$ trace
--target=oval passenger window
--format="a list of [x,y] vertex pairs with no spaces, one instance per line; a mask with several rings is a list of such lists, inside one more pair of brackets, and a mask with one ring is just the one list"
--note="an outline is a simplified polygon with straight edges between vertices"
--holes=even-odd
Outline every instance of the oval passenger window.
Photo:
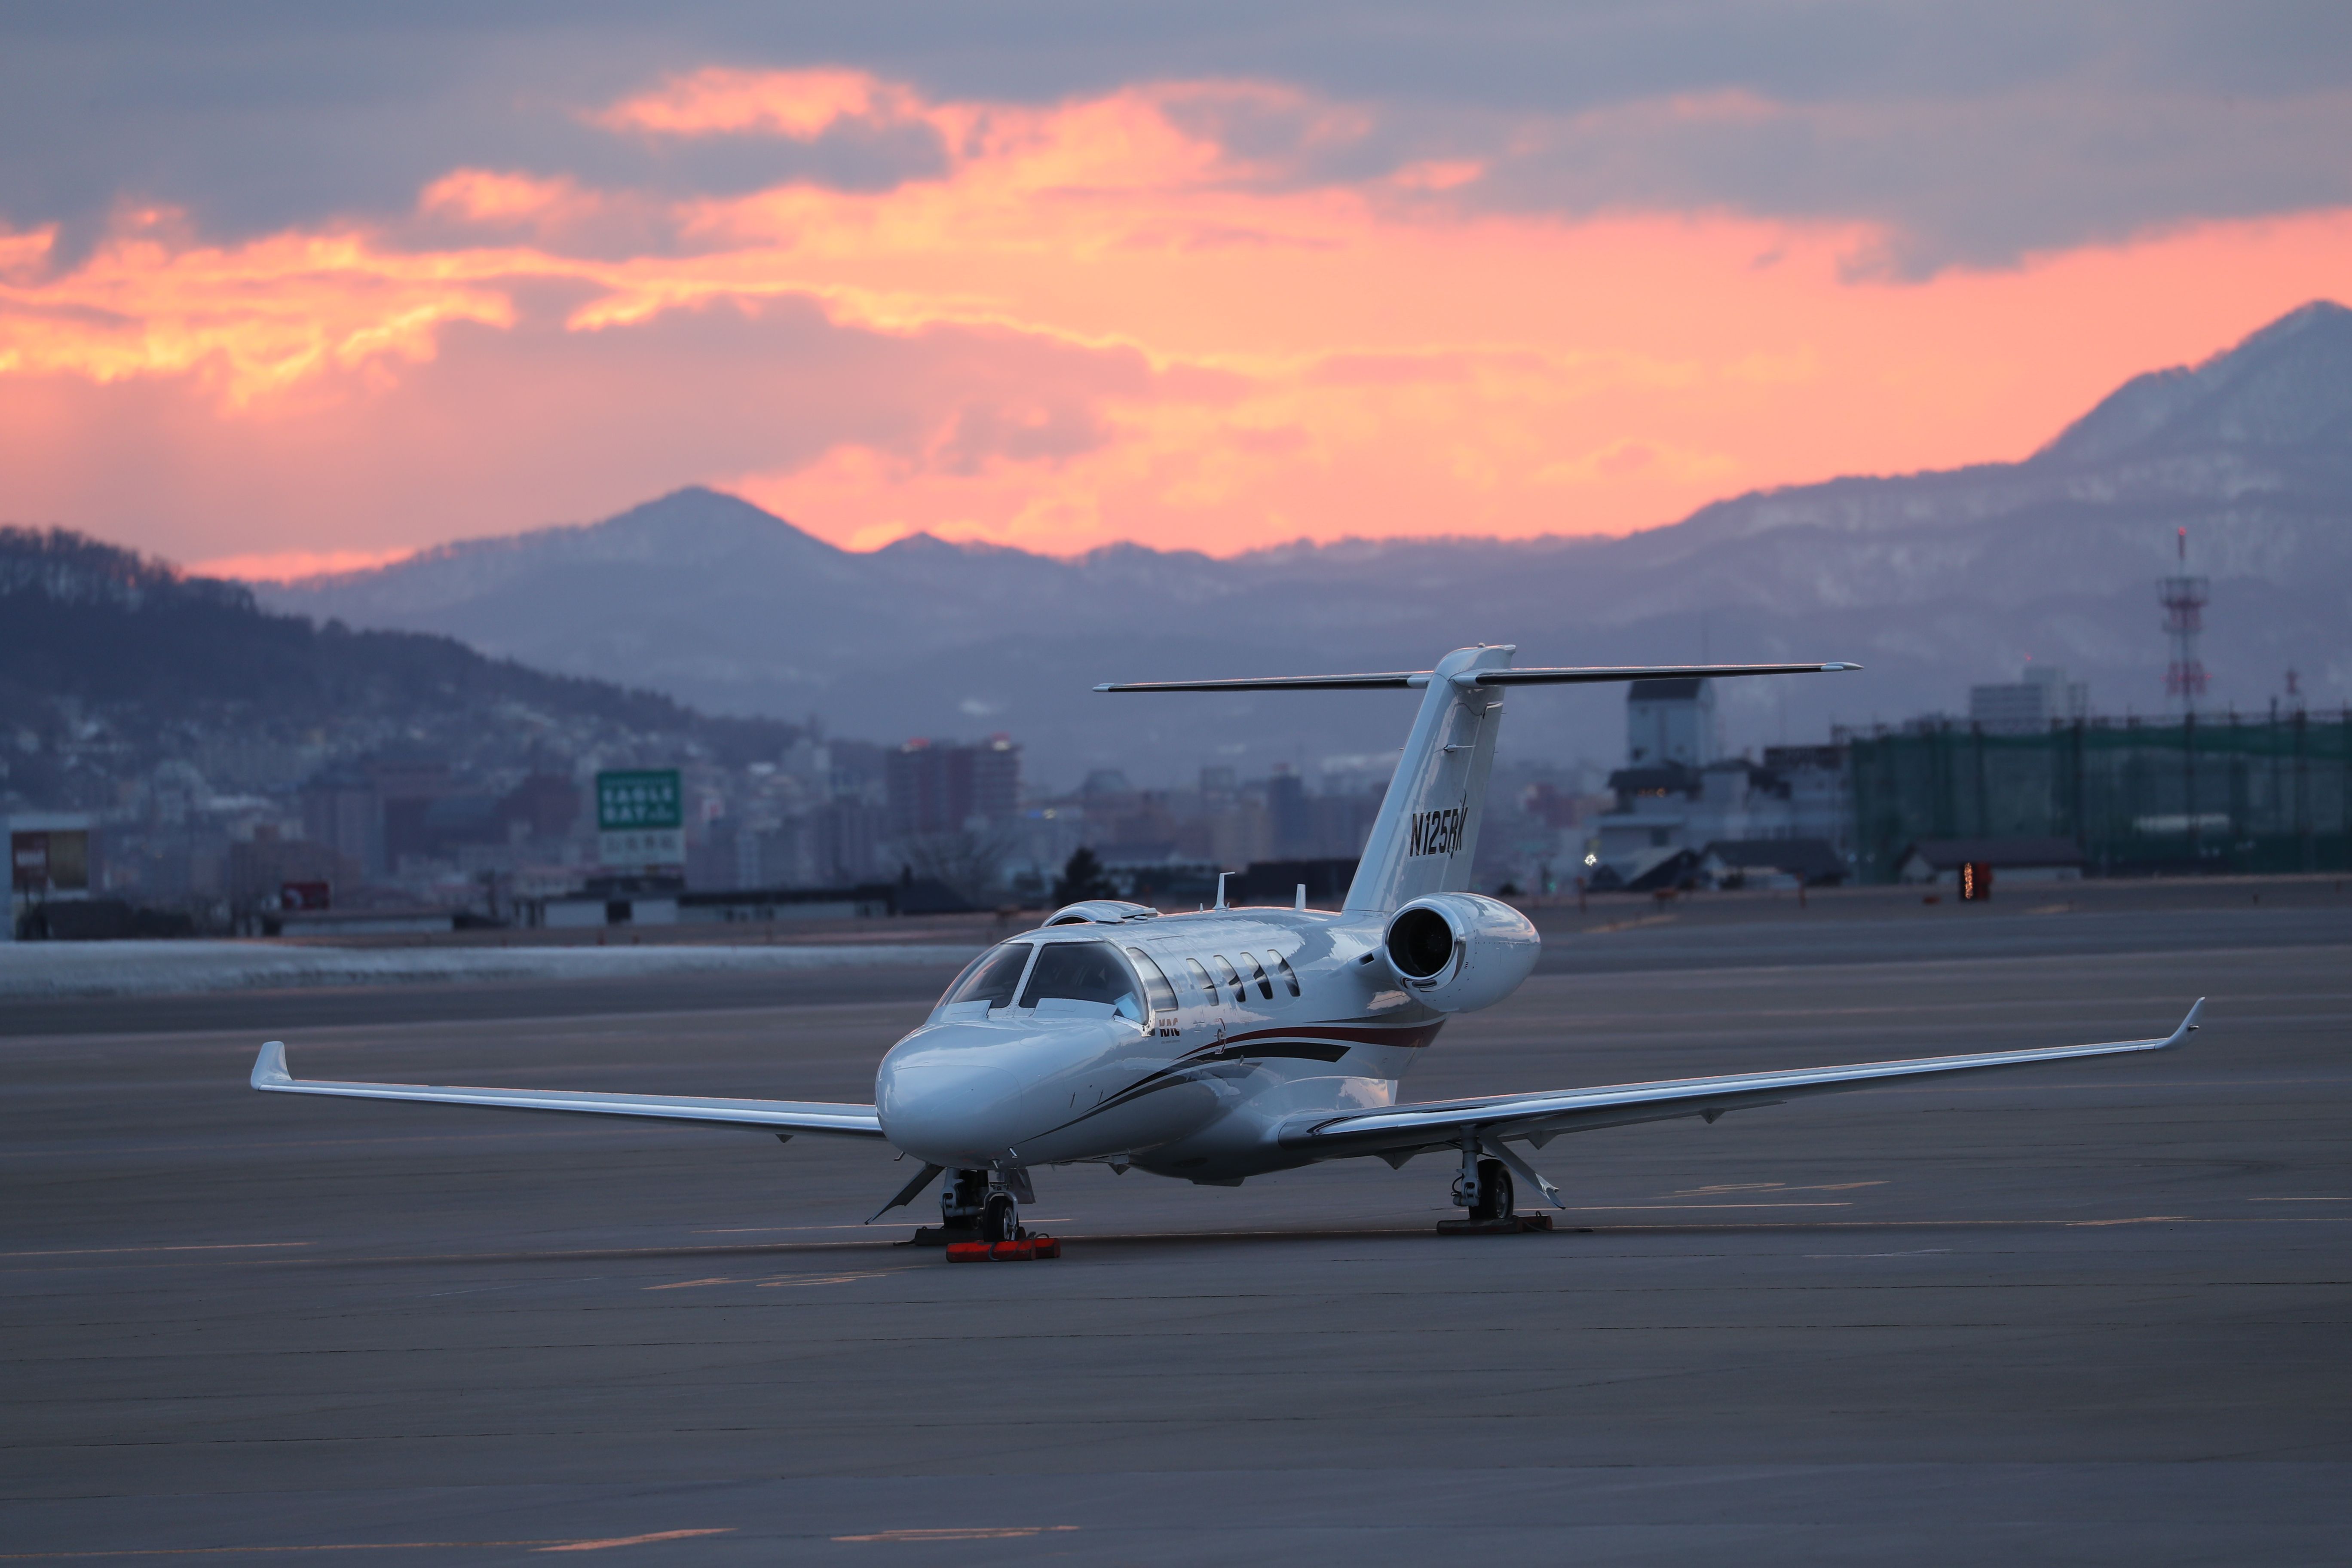
[[1245,952],[1240,955],[1247,964],[1251,978],[1258,988],[1263,998],[1271,1000],[1274,994],[1273,988],[1263,967],[1253,954]]
[[1209,1005],[1213,1005],[1219,1000],[1218,992],[1207,971],[1197,960],[1188,958],[1183,961],[1201,997]]
[[1278,953],[1274,955],[1274,961],[1291,996],[1297,997],[1301,993],[1300,984],[1287,959]]
[[1230,992],[1233,1003],[1238,1005],[1245,1002],[1246,994],[1242,982],[1233,965],[1221,954],[1212,954],[1213,960],[1216,966],[1219,976]]

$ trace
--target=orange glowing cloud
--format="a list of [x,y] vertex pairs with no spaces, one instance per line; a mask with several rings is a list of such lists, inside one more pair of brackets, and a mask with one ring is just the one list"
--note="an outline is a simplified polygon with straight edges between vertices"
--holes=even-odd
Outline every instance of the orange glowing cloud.
[[383,551],[296,551],[227,556],[189,563],[187,570],[195,574],[252,582],[293,582],[318,576],[373,569],[408,558],[415,551],[398,549]]
[[[611,132],[678,144],[720,136],[808,144],[847,125],[923,127],[941,161],[884,188],[847,190],[796,176],[743,195],[666,197],[562,177],[463,167],[428,184],[410,218],[218,245],[193,240],[163,213],[131,214],[79,265],[52,269],[47,231],[0,236],[0,510],[132,536],[136,521],[172,515],[184,531],[138,543],[219,558],[390,550],[613,510],[680,482],[728,485],[841,543],[870,547],[917,529],[1063,552],[1129,538],[1231,552],[1303,536],[1625,531],[1753,487],[2022,456],[2130,373],[2205,355],[2307,298],[2341,291],[2352,255],[2352,213],[2219,224],[1914,281],[1860,268],[1889,241],[1870,225],[1771,220],[1719,212],[1502,213],[1474,205],[1489,168],[1478,158],[1421,160],[1373,179],[1317,176],[1319,157],[1366,134],[1367,116],[1278,85],[1148,85],[1051,106],[938,102],[856,71],[711,71],[674,79],[589,116]],[[1717,98],[1657,105],[1666,117],[1762,115],[1770,106]],[[136,449],[144,480],[117,471]]]
[[429,360],[440,329],[460,320],[502,327],[513,320],[509,297],[471,279],[500,270],[480,259],[389,257],[359,234],[282,235],[232,248],[194,245],[178,237],[175,214],[152,210],[131,213],[87,261],[57,281],[0,284],[0,372],[16,375],[67,374],[104,383],[137,376],[190,374],[219,393],[228,414],[247,409],[264,395],[290,393],[326,372],[373,366],[384,360]]
[[569,178],[541,179],[474,169],[458,170],[427,186],[419,198],[419,210],[467,223],[487,224],[518,220],[536,222],[573,218],[597,214],[605,205],[597,193],[583,190]]

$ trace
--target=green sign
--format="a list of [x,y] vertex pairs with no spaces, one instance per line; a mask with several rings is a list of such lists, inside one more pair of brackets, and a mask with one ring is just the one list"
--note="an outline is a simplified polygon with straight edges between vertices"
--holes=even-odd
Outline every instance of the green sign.
[[684,817],[680,773],[675,769],[600,772],[596,776],[598,826],[600,832],[682,828]]

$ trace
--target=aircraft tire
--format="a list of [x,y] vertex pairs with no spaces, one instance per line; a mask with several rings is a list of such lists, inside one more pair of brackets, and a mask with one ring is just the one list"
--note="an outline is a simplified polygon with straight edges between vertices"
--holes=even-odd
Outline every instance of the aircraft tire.
[[1501,1161],[1482,1158],[1476,1166],[1480,1197],[1470,1216],[1475,1221],[1488,1222],[1509,1220],[1515,1213],[1515,1192],[1511,1172]]
[[982,1210],[981,1220],[981,1239],[990,1243],[1008,1242],[1019,1240],[1018,1204],[1010,1194],[1000,1192],[990,1195]]

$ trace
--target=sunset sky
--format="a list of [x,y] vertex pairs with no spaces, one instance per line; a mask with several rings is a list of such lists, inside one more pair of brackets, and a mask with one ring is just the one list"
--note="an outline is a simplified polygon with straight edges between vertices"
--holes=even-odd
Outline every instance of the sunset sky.
[[2024,457],[2130,374],[2201,358],[2311,298],[2352,294],[2352,6],[1961,5],[709,6],[547,6],[360,8],[72,6],[0,24],[0,521],[65,527],[250,575],[362,563],[451,539],[599,518],[688,482],[734,489],[836,543],[866,549],[917,530],[1068,553],[1120,539],[1231,552],[1307,536],[1625,532],[1754,487]]

